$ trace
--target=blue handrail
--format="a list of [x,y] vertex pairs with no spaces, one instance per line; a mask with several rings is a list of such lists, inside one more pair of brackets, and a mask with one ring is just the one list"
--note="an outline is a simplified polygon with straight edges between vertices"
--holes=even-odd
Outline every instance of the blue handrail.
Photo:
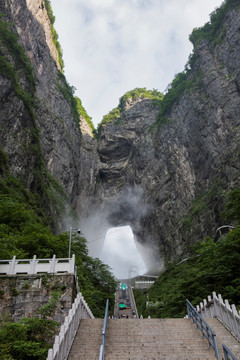
[[108,311],[109,303],[109,299],[107,299],[106,304],[104,320],[104,322],[102,330],[102,343],[100,347],[99,360],[104,360],[105,344],[105,338],[107,325],[108,317]]
[[223,346],[224,359],[227,360],[237,360],[237,359],[230,350],[225,344],[221,345]]
[[190,302],[186,299],[187,306],[188,318],[192,318],[194,323],[198,326],[196,327],[200,329],[204,337],[208,340],[210,348],[211,346],[215,352],[215,357],[216,355],[217,360],[220,360],[217,344],[215,331],[214,332],[203,318],[196,310]]

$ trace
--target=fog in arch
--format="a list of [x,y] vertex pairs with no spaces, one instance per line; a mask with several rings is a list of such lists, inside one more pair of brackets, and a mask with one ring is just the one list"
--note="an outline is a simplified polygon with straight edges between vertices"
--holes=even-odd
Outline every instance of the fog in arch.
[[101,252],[99,258],[106,264],[111,268],[113,273],[117,279],[125,279],[139,274],[140,275],[144,274],[147,270],[139,250],[138,247],[139,247],[134,240],[134,236],[132,230],[130,226],[123,226],[109,229],[106,234],[104,244]]

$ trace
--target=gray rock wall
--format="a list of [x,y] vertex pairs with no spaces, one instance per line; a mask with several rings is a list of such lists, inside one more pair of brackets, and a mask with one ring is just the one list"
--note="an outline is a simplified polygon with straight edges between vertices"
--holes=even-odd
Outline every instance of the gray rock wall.
[[71,308],[76,296],[76,284],[74,275],[67,274],[43,275],[17,275],[0,275],[0,309],[1,317],[10,318],[16,322],[25,317],[32,317],[37,315],[37,310],[42,306],[47,304],[55,291],[59,292],[60,296],[59,303],[53,317],[54,319],[62,324],[69,311]]
[[229,13],[225,20],[226,35],[214,48],[211,42],[203,40],[195,50],[196,60],[189,75],[192,84],[182,95],[174,105],[169,116],[170,122],[150,131],[150,126],[156,121],[157,110],[149,100],[132,103],[116,121],[104,125],[98,144],[98,152],[100,159],[96,197],[102,231],[109,226],[131,225],[137,242],[143,244],[149,268],[154,271],[160,269],[164,259],[173,260],[188,255],[190,245],[198,240],[202,241],[208,235],[213,237],[216,229],[225,219],[221,215],[224,203],[224,196],[229,190],[239,187],[239,135],[240,124],[239,63],[240,48],[239,43],[239,27],[240,13],[238,9]]

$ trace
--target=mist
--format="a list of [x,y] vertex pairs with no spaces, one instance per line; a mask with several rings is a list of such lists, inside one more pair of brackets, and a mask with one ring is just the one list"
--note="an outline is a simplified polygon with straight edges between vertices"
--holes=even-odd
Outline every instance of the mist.
[[100,258],[104,263],[108,264],[117,278],[128,278],[129,274],[130,268],[135,268],[135,274],[143,274],[147,272],[147,269],[158,269],[163,266],[163,262],[160,256],[156,257],[158,250],[151,236],[145,233],[143,226],[145,217],[146,217],[150,208],[145,199],[143,189],[138,185],[130,187],[126,187],[113,196],[106,198],[99,204],[92,207],[89,211],[89,216],[82,221],[81,228],[83,234],[87,240],[88,248],[90,256]]
[[131,270],[134,266],[135,271],[135,275],[141,275],[145,273],[147,269],[140,253],[137,248],[132,230],[130,226],[126,226],[122,227],[114,228],[109,229],[106,235],[104,245],[102,251],[100,255],[100,259],[111,268],[113,273],[117,279],[124,279],[129,278],[129,276],[133,275]]

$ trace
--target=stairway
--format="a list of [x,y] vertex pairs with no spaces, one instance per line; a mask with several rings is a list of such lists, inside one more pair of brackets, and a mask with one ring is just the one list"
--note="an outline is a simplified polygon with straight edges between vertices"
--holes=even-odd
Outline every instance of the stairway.
[[240,359],[240,344],[232,334],[223,326],[219,320],[215,318],[211,319],[207,318],[208,319],[205,319],[214,332],[216,333],[218,346],[219,350],[219,354],[221,359],[224,358],[222,347],[222,344],[225,344],[231,351],[235,356],[238,359]]
[[67,360],[99,360],[99,355],[100,347],[102,340],[102,335],[103,319],[82,319],[75,338]]
[[[213,349],[209,348],[207,340],[203,338],[201,333],[191,319],[109,319],[106,335],[105,360],[216,360]],[[101,335],[103,323],[103,319],[82,319],[69,355],[68,360],[98,360],[100,347],[102,339]],[[240,360],[240,344],[220,322],[216,319],[207,319],[208,324],[216,334],[219,349],[220,359],[223,359],[222,343],[226,344],[236,357]]]
[[209,348],[207,340],[203,339],[200,332],[190,319],[115,319],[117,320],[110,319],[108,323],[105,353],[105,360],[194,360],[214,360],[215,356],[214,351]]

